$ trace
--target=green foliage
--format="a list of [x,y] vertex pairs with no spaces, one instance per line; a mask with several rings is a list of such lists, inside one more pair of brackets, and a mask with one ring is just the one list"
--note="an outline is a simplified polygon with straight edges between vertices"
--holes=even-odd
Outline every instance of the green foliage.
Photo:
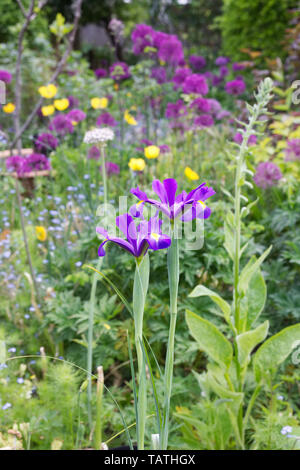
[[235,60],[246,58],[241,49],[246,48],[262,52],[264,56],[273,58],[279,56],[283,57],[284,53],[283,48],[277,48],[283,38],[288,21],[288,10],[295,2],[288,0],[224,0],[223,5],[223,13],[219,20],[222,33],[223,45],[225,53]]

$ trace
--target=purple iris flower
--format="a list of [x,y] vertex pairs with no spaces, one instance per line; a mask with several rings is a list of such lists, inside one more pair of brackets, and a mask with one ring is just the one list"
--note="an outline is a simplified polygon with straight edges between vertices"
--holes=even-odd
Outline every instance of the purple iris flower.
[[153,250],[158,250],[170,247],[171,241],[170,237],[162,233],[162,220],[155,216],[148,221],[142,220],[136,228],[134,220],[130,214],[124,214],[116,218],[116,224],[122,233],[125,235],[126,239],[115,237],[111,237],[105,229],[101,227],[96,227],[96,232],[106,237],[99,247],[98,254],[101,257],[105,256],[104,246],[108,241],[115,243],[137,258],[138,258],[147,252],[149,248]]
[[207,207],[204,201],[211,196],[215,194],[215,192],[212,188],[206,187],[204,182],[189,193],[183,191],[176,196],[177,188],[177,181],[171,177],[162,181],[154,180],[152,184],[152,188],[159,198],[160,201],[150,198],[148,198],[147,194],[139,189],[139,187],[131,189],[131,193],[135,195],[139,200],[137,204],[131,207],[130,211],[133,216],[138,217],[141,215],[145,203],[149,203],[154,206],[163,213],[171,220],[175,219],[179,216],[181,216],[181,220],[186,221],[196,218],[208,218],[211,213],[211,209]]

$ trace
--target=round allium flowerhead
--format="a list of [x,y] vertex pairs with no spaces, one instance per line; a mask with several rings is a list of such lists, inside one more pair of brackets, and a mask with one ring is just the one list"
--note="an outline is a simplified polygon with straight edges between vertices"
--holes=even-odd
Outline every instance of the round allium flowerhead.
[[190,180],[195,181],[193,180],[197,180],[199,179],[199,175],[189,167],[186,167],[184,171],[185,176]]
[[[119,165],[113,162],[111,162],[107,161],[106,163],[105,161],[105,166],[107,174],[107,175],[118,174],[120,173],[120,169]],[[99,171],[102,171],[102,164],[99,168]]]
[[100,157],[100,151],[97,146],[91,146],[88,151],[87,158],[92,159],[98,160]]
[[244,92],[246,88],[245,82],[241,79],[236,79],[226,83],[225,87],[225,91],[229,94],[236,95],[238,95]]
[[29,173],[35,171],[39,171],[50,170],[51,166],[49,160],[44,154],[34,153],[25,158],[24,161],[22,169],[22,172],[27,173]]
[[214,125],[214,120],[211,115],[205,114],[202,115],[195,118],[194,123],[196,126],[205,127],[209,127]]
[[148,159],[154,159],[158,157],[160,153],[160,149],[159,147],[154,145],[150,145],[150,146],[145,147],[144,152],[145,157]]
[[125,80],[131,76],[128,65],[126,63],[122,62],[116,62],[109,68],[110,76],[113,79],[117,81]]
[[40,152],[46,152],[50,150],[54,150],[57,148],[58,144],[59,143],[57,138],[50,133],[42,133],[37,137],[35,141],[35,145],[36,149]]
[[282,174],[278,166],[272,162],[263,162],[258,165],[256,170],[256,174],[254,175],[253,179],[257,186],[265,189],[272,186],[276,185],[278,181],[282,178]]
[[200,74],[193,74],[188,76],[185,80],[183,84],[183,92],[187,94],[193,93],[197,94],[201,94],[204,95],[208,93],[208,85],[206,80],[204,76]]
[[300,160],[300,139],[291,139],[287,141],[287,147],[285,151],[286,159],[286,161],[291,161]]
[[204,57],[195,55],[191,55],[189,58],[189,61],[191,65],[195,70],[199,70],[206,66],[206,61]]
[[0,70],[0,81],[2,81],[7,84],[9,84],[11,82],[12,78],[12,76],[8,71],[4,70]]
[[190,106],[201,112],[207,113],[211,111],[211,105],[209,101],[209,100],[199,97],[194,100],[193,101]]
[[184,82],[187,77],[192,74],[192,71],[188,68],[186,67],[176,68],[174,76],[172,80],[175,88],[179,88]]
[[98,68],[94,70],[95,77],[98,79],[100,79],[106,77],[108,75],[108,71],[107,73],[106,69],[100,68]]
[[144,24],[137,24],[131,35],[131,37],[133,44],[133,52],[137,55],[143,53],[145,48],[148,47],[153,47],[154,44],[153,44],[155,32],[151,26]]
[[159,47],[158,54],[158,58],[162,61],[169,63],[174,66],[178,65],[184,57],[183,49],[182,44],[179,40],[176,35],[170,35],[164,40],[163,40]]
[[71,120],[72,124],[76,123],[76,124],[82,121],[86,118],[86,113],[79,109],[75,108],[74,107],[67,115],[67,117]]
[[223,57],[221,56],[216,59],[215,64],[218,66],[223,66],[229,63],[230,61],[231,60],[227,57]]
[[151,74],[151,78],[154,78],[157,82],[158,84],[162,84],[167,82],[167,80],[166,71],[164,67],[155,67],[154,69],[153,67]]
[[11,156],[6,159],[6,167],[8,171],[15,171],[19,176],[22,172],[22,170],[25,159],[24,157],[16,155],[12,156]]
[[97,119],[96,124],[100,126],[102,125],[111,127],[115,127],[117,124],[117,122],[111,114],[107,112],[103,112]]
[[108,141],[109,141],[113,140],[115,135],[114,134],[113,130],[109,128],[94,128],[93,130],[87,131],[84,137],[84,143],[91,144],[95,144],[97,143],[104,144]]
[[64,136],[69,133],[73,133],[74,129],[74,127],[71,121],[68,117],[68,116],[63,114],[59,114],[54,117],[50,123],[49,128],[49,130],[51,130],[55,131],[58,135],[63,136]]
[[173,103],[168,103],[166,109],[165,116],[169,119],[176,119],[187,114],[187,109],[183,101],[184,100],[179,99],[177,102]]

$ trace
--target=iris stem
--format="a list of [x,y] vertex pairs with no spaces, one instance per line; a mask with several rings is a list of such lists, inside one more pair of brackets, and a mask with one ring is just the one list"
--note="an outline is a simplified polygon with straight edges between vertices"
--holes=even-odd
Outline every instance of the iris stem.
[[169,418],[173,376],[174,360],[174,348],[176,327],[177,313],[178,286],[179,282],[179,246],[175,228],[173,226],[172,239],[172,243],[168,250],[168,255],[167,255],[170,298],[170,322],[168,343],[166,361],[164,382],[165,388],[163,433],[161,441],[161,446],[163,450],[167,450],[168,444]]
[[137,411],[138,415],[136,420],[137,424],[137,438],[138,450],[143,450],[144,448],[145,427],[147,407],[147,393],[146,370],[145,361],[143,351],[143,321],[145,302],[148,289],[149,279],[149,258],[146,254],[142,260],[136,260],[136,267],[133,290],[133,308],[135,332],[135,344],[137,356],[138,368],[138,396]]

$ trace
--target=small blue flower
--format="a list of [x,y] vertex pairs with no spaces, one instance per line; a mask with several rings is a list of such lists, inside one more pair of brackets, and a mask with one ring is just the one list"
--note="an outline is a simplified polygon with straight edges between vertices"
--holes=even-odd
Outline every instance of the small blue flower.
[[2,410],[4,410],[4,411],[12,407],[11,403],[8,402],[6,403],[2,406]]

